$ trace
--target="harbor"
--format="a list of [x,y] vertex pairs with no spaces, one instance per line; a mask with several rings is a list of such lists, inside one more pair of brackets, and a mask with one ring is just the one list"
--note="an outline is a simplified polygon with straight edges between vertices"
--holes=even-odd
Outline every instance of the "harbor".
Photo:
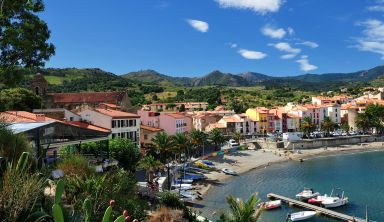
[[277,199],[281,200],[286,203],[290,206],[296,206],[302,208],[308,209],[309,210],[316,211],[317,214],[321,214],[326,216],[329,217],[344,221],[353,222],[368,222],[366,221],[368,220],[340,213],[332,210],[317,206],[287,197],[280,195],[272,193],[270,193],[266,196],[271,199]]
[[[226,212],[226,196],[230,193],[234,196],[244,199],[248,198],[252,193],[258,193],[259,201],[266,201],[267,194],[274,193],[284,197],[292,197],[306,186],[315,187],[321,194],[330,193],[332,187],[343,187],[349,198],[349,203],[345,206],[340,207],[333,210],[339,214],[329,214],[337,216],[327,216],[324,212],[310,220],[315,222],[346,221],[354,217],[356,221],[366,221],[361,219],[365,217],[366,213],[366,206],[368,206],[368,211],[369,219],[375,221],[384,221],[384,212],[380,206],[384,195],[381,191],[383,178],[382,169],[384,158],[384,152],[380,151],[376,152],[356,153],[357,151],[342,155],[334,151],[327,150],[332,156],[317,158],[307,159],[303,162],[291,161],[284,161],[279,164],[267,164],[254,168],[249,167],[247,171],[241,171],[240,175],[235,177],[215,172],[207,175],[208,178],[215,178],[216,183],[206,193],[203,200],[199,201],[196,209],[205,217],[214,220],[218,218],[222,212]],[[289,213],[297,212],[303,207],[292,200],[293,206],[285,204],[279,209],[271,211],[264,211],[259,221],[262,222],[279,222],[285,219]],[[240,167],[245,165],[241,162],[242,154],[236,157],[232,156],[226,156],[232,162],[237,160]],[[260,151],[259,159],[267,158],[263,154],[269,155],[269,153]],[[317,206],[311,205],[311,210],[318,211]],[[227,166],[225,162],[218,166]],[[257,159],[257,155],[251,158]],[[365,174],[368,170],[371,174]],[[362,178],[358,181],[354,178]],[[369,186],[370,190],[364,189]],[[346,216],[338,217],[340,214]],[[239,168],[231,167],[236,170]]]

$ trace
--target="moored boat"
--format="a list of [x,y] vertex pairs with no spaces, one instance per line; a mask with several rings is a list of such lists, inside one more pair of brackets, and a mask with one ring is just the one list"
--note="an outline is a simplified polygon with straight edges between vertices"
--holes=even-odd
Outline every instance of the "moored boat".
[[347,204],[348,202],[348,197],[341,196],[343,197],[328,197],[324,199],[321,203],[325,208],[333,208],[342,206]]
[[316,197],[312,198],[311,197],[308,201],[308,203],[319,205],[321,205],[323,200],[324,200],[330,196],[327,196],[327,194],[324,195],[320,195]]
[[320,195],[320,193],[318,192],[314,192],[313,189],[309,188],[304,188],[304,190],[296,195],[296,199],[297,198],[300,200],[308,200],[308,199],[316,197]]
[[317,214],[316,213],[315,211],[302,211],[298,212],[289,214],[288,213],[287,220],[292,221],[300,221],[308,219],[313,217]]
[[263,206],[264,209],[269,210],[275,209],[280,207],[282,203],[282,201],[280,200],[275,200],[273,201],[269,201],[264,203]]
[[224,173],[230,175],[236,176],[237,174],[237,172],[233,170],[231,170],[227,168],[223,168],[222,171]]

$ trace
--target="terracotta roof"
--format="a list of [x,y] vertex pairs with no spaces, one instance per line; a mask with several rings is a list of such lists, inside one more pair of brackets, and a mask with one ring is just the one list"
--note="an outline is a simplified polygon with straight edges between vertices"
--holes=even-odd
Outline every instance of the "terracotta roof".
[[244,120],[239,118],[237,118],[233,116],[224,116],[222,119],[227,122],[244,122]]
[[141,117],[136,114],[130,113],[117,110],[105,109],[96,108],[95,111],[96,111],[105,115],[109,116],[113,118],[139,118]]
[[112,132],[110,130],[105,128],[93,125],[85,122],[77,121],[72,121],[70,122],[65,122],[68,124],[83,128],[87,128],[88,129],[100,131],[110,133],[108,132]]
[[182,114],[176,113],[166,113],[165,115],[178,119],[185,118],[186,116]]
[[84,92],[80,93],[57,93],[51,94],[53,97],[53,102],[56,103],[109,103],[115,103],[122,100],[123,96],[124,96],[125,92]]
[[121,106],[115,104],[109,103],[102,103],[99,105],[103,105],[107,107],[114,108],[121,108]]
[[42,122],[53,121],[57,121],[57,120],[47,117],[43,114],[36,114],[24,111],[6,111],[0,113],[0,120],[11,123],[26,122]]
[[154,132],[159,132],[164,130],[162,129],[153,127],[145,125],[142,125],[140,126],[142,130],[143,129]]
[[214,124],[209,124],[210,127],[215,128],[226,128],[226,126],[224,124],[220,123],[212,123]]

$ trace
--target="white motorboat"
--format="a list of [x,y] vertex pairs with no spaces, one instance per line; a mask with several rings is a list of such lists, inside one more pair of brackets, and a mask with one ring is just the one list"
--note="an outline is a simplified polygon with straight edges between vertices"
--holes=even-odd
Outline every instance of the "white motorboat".
[[282,205],[282,201],[280,200],[275,200],[273,201],[269,201],[264,203],[263,205],[264,209],[269,210],[275,209],[280,207]]
[[222,171],[224,173],[230,175],[236,176],[237,174],[237,172],[233,170],[231,170],[227,168],[223,168]]
[[302,211],[298,212],[289,214],[288,215],[287,219],[290,221],[300,221],[308,219],[313,217],[317,214],[316,213],[315,211]]
[[304,188],[304,190],[296,195],[296,199],[297,198],[301,200],[308,200],[308,199],[316,197],[320,195],[320,193],[318,192],[314,192],[313,189],[309,188]]
[[[333,196],[333,194],[334,190],[332,190],[331,194],[329,197],[325,197],[321,202],[322,205],[326,208],[333,208],[342,206],[347,204],[348,202],[348,197],[345,197],[344,195],[344,191],[342,191],[341,197],[338,193],[336,196]],[[336,189],[339,190],[341,189]]]
[[347,204],[348,202],[348,197],[327,197],[320,203],[326,208],[333,208],[342,206]]
[[198,198],[198,195],[197,194],[186,191],[180,191],[179,193],[181,197],[191,199],[189,200],[194,200]]
[[172,191],[174,189],[186,190],[190,190],[196,188],[191,184],[172,184],[171,187]]
[[327,196],[327,194],[324,195],[322,195],[312,198],[311,197],[308,201],[308,203],[320,205],[323,203],[321,202],[330,196]]

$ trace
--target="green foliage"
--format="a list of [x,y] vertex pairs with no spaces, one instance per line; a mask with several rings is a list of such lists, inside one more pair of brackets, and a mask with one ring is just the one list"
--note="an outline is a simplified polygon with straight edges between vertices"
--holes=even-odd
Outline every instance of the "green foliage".
[[146,217],[146,209],[148,208],[147,204],[136,196],[136,191],[135,189],[136,181],[131,173],[120,169],[119,171],[101,175],[92,174],[84,177],[74,176],[65,176],[64,181],[66,185],[65,194],[65,198],[64,200],[66,205],[73,205],[75,211],[82,211],[84,208],[84,200],[88,198],[91,203],[91,213],[93,220],[91,221],[101,221],[105,213],[104,210],[112,198],[116,203],[113,209],[112,215],[118,215],[126,209],[129,209],[130,215],[141,220]]
[[220,148],[219,146],[225,142],[225,138],[223,134],[219,129],[215,128],[216,129],[211,130],[208,135],[208,139],[214,143],[216,148],[218,149]]
[[238,198],[236,198],[230,195],[227,198],[227,202],[229,206],[230,210],[230,214],[223,214],[218,221],[219,222],[256,222],[258,219],[259,215],[256,214],[256,205],[258,201],[256,194],[254,194],[245,202]]
[[91,170],[88,165],[88,160],[84,157],[80,155],[74,154],[69,154],[71,155],[64,156],[62,160],[58,163],[57,167],[63,171],[65,175],[70,175],[85,176],[90,174]]
[[203,147],[207,142],[207,134],[199,130],[193,129],[191,130],[190,136],[191,142],[195,149],[200,153]]
[[11,110],[24,111],[31,111],[34,109],[41,108],[41,98],[36,95],[31,91],[23,88],[10,88],[12,89],[8,89],[2,90],[0,92],[0,111],[7,111]]
[[45,178],[38,173],[31,172],[31,171],[26,163],[28,159],[28,154],[23,154],[16,166],[11,162],[2,176],[0,184],[0,221],[9,222],[28,221],[34,218],[45,218],[46,216],[41,209],[41,198],[43,195],[43,190],[45,183]]
[[221,104],[221,92],[219,88],[215,87],[210,87],[208,88],[190,88],[185,91],[185,93],[184,97],[186,101],[193,101],[208,102],[209,104],[216,105],[216,106]]
[[160,161],[155,159],[152,155],[148,155],[144,157],[140,160],[140,161],[138,165],[139,168],[146,170],[148,179],[150,181],[152,181],[152,175],[155,169],[164,167],[163,166],[163,165]]
[[52,207],[53,219],[54,217],[55,222],[64,222],[64,218],[62,209],[61,209],[60,205],[59,205],[55,203]]
[[166,133],[164,132],[163,132],[156,134],[157,135],[153,138],[152,139],[152,143],[154,144],[154,148],[160,153],[160,158],[163,163],[166,163],[168,159],[171,155],[173,150],[174,150],[174,142],[170,136]]
[[91,222],[92,220],[91,221],[92,215],[92,205],[90,200],[88,199],[90,198],[86,198],[83,203],[83,209],[82,207],[84,214],[84,221],[87,222]]
[[38,67],[43,66],[45,61],[49,59],[54,54],[55,50],[53,44],[47,42],[50,36],[50,32],[46,23],[37,16],[37,13],[44,11],[44,5],[42,0],[27,1],[23,0],[13,0],[11,1],[1,1],[0,24],[1,22],[0,43],[0,83],[4,83],[7,85],[14,85],[19,79],[17,67]]
[[61,200],[64,190],[64,182],[63,180],[59,180],[56,185],[56,190],[55,194],[54,203],[59,205],[61,204]]
[[321,129],[324,131],[329,135],[329,133],[337,128],[337,124],[332,121],[329,117],[326,117],[321,124]]
[[311,117],[304,117],[301,122],[300,128],[303,133],[309,138],[310,133],[314,131],[315,129],[315,125],[314,125]]
[[0,122],[0,157],[2,157],[6,158],[9,162],[13,162],[19,159],[23,152],[30,152],[31,148],[28,140],[25,135],[21,134],[15,134],[9,129],[8,129],[6,124]]
[[129,171],[134,172],[138,163],[140,159],[140,153],[139,149],[131,140],[124,138],[116,138],[110,140],[109,143],[110,154],[114,159],[118,160],[120,165],[125,169]]
[[183,209],[186,207],[182,201],[181,202],[177,194],[168,192],[161,192],[159,195],[159,200],[161,205],[169,208],[176,209]]
[[357,117],[356,118],[356,124],[359,128],[363,130],[367,130],[370,128],[376,128],[376,129],[378,133],[383,133],[384,127],[384,106],[380,105],[377,105],[371,104],[366,107],[365,112],[366,113],[358,113]]

